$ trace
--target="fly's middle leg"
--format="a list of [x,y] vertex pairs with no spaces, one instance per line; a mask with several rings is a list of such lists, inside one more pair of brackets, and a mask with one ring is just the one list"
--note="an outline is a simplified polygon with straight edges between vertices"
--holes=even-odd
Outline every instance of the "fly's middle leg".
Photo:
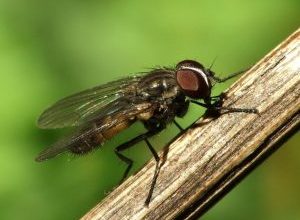
[[150,202],[153,192],[157,177],[158,177],[159,171],[159,161],[160,159],[157,153],[151,144],[146,137],[145,141],[149,149],[153,155],[156,161],[156,165],[155,170],[150,187],[149,192],[145,201],[145,205],[148,206]]
[[184,130],[179,123],[175,120],[173,121],[175,125],[180,131],[181,132],[185,131]]
[[[126,163],[127,165],[127,167],[120,182],[121,183],[125,180],[132,167],[133,163],[133,160],[122,154],[121,152],[127,149],[144,140],[146,140],[159,132],[161,130],[157,130],[155,131],[149,131],[134,138],[122,144],[115,148],[115,152],[119,159]],[[146,142],[148,147],[155,158],[156,161],[160,159],[159,158],[156,152],[152,146],[150,148],[148,144],[149,143],[150,144],[147,140]]]

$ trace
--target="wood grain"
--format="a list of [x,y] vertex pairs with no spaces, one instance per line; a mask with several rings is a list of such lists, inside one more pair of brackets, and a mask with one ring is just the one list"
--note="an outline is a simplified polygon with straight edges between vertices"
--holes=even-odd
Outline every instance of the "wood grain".
[[300,117],[300,28],[248,71],[226,92],[227,98],[224,102],[224,106],[249,108],[254,107],[259,110],[259,114],[234,113],[224,114],[215,119],[207,117],[201,119],[172,143],[165,151],[160,153],[163,162],[160,171],[149,207],[144,206],[155,168],[155,163],[153,159],[135,175],[130,177],[85,215],[81,219],[194,219],[200,216],[223,196],[256,166],[268,156],[295,132],[299,131]]

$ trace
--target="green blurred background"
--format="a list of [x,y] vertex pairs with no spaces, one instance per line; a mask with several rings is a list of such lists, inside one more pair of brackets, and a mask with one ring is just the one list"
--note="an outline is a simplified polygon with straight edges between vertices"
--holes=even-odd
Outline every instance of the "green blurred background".
[[[65,155],[43,163],[35,163],[34,158],[38,152],[58,138],[64,131],[47,131],[36,128],[35,121],[43,109],[57,100],[74,92],[158,65],[173,65],[186,58],[199,60],[208,67],[217,56],[213,69],[221,75],[242,69],[255,63],[279,43],[298,28],[300,23],[300,0],[262,0],[242,1],[234,0],[212,1],[207,0],[179,1],[130,1],[62,0],[58,1],[18,0],[0,0],[0,37],[1,107],[0,112],[1,116],[0,193],[0,219],[77,219],[91,208],[116,186],[125,168],[124,164],[118,160],[112,150],[115,146],[144,129],[141,125],[137,124],[108,143],[101,150],[82,158],[71,158]],[[214,219],[300,219],[300,166],[299,133],[249,176],[202,218],[207,220]],[[143,143],[125,153],[136,160],[134,171],[138,170],[151,156]],[[178,132],[174,126],[170,128],[150,141],[160,150],[165,142]],[[179,122],[186,127],[203,113],[202,109],[192,107],[189,116]],[[224,85],[217,86],[214,91],[218,93],[230,85],[232,81]]]

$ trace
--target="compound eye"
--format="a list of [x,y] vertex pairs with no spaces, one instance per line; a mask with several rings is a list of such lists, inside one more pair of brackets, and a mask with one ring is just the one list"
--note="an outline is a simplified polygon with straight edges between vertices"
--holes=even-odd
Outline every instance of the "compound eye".
[[205,74],[201,69],[186,67],[182,66],[176,73],[176,79],[177,83],[182,90],[185,95],[189,97],[194,99],[198,99],[203,98],[201,99],[207,98],[210,96],[211,88],[208,77]]
[[176,65],[176,69],[178,70],[184,67],[190,67],[199,69],[203,70],[204,69],[203,65],[196,61],[192,60],[184,60],[180,62]]
[[179,70],[176,75],[177,82],[181,88],[183,90],[187,93],[192,94],[197,92],[199,88],[199,84],[197,76],[193,71],[189,70]]

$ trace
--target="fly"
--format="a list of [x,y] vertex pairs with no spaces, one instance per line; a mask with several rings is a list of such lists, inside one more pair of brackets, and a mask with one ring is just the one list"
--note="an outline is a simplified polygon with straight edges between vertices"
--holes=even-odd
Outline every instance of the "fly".
[[[105,141],[110,139],[137,121],[141,121],[144,125],[147,131],[124,143],[115,148],[115,152],[118,158],[127,164],[127,168],[124,172],[121,182],[126,178],[134,161],[121,153],[139,142],[144,141],[156,160],[157,164],[159,163],[159,156],[148,140],[150,138],[166,128],[168,124],[173,123],[181,130],[183,130],[179,124],[175,121],[175,117],[183,117],[187,112],[190,102],[215,111],[225,110],[229,112],[257,113],[257,110],[253,108],[248,109],[227,107],[220,105],[221,96],[212,97],[211,94],[212,87],[217,83],[222,83],[232,78],[241,73],[241,72],[234,73],[223,79],[216,77],[214,72],[195,61],[191,60],[186,60],[179,62],[174,68],[157,68],[145,73],[138,74],[114,81],[80,92],[62,99],[57,102],[43,112],[39,118],[37,124],[39,128],[50,129],[69,127],[75,127],[74,132],[58,141],[43,151],[35,159],[39,162],[47,160],[65,152],[70,152],[76,155],[83,155],[96,149],[103,145]],[[147,206],[150,201],[156,178],[153,178],[149,194],[146,200]],[[158,166],[156,166],[155,174],[157,172]]]

